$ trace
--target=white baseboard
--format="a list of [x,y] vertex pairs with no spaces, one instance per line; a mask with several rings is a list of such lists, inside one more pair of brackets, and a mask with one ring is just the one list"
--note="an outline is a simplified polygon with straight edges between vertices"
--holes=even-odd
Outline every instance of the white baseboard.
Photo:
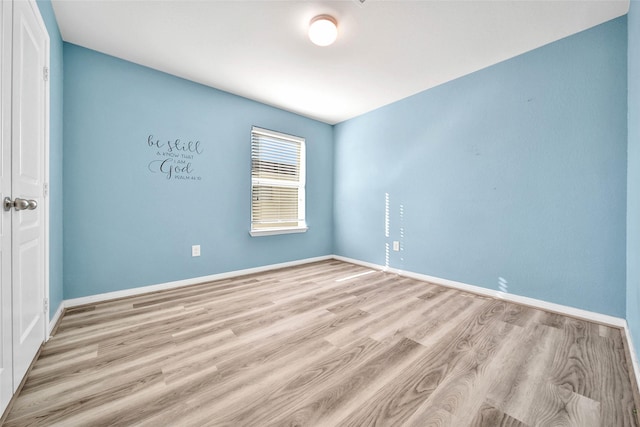
[[634,345],[633,344],[633,340],[627,323],[625,320],[624,330],[627,343],[631,359],[631,368],[633,371],[634,376],[639,391],[640,389],[640,367]]
[[625,319],[549,302],[542,300],[511,294],[441,278],[426,275],[397,269],[341,256],[334,255],[335,259],[360,265],[378,270],[385,271],[403,276],[425,281],[440,285],[494,298],[502,299],[507,301],[577,318],[615,327],[623,328],[627,325]]
[[338,260],[364,266],[372,269],[384,271],[473,293],[500,299],[545,310],[607,325],[622,328],[628,327],[625,319],[532,298],[502,292],[486,288],[413,272],[401,270],[351,258],[335,255],[328,255],[246,269],[157,284],[76,298],[63,301],[50,322],[50,328],[52,328],[64,309],[68,308],[157,291],[177,288],[201,283],[214,281],[267,271],[331,259]]
[[315,262],[332,259],[332,255],[323,256],[257,267],[210,275],[146,286],[99,294],[76,298],[63,301],[65,308],[74,307],[87,304],[91,304],[125,297],[134,296],[146,293],[182,287],[201,283],[214,281],[246,275]]
[[527,297],[510,294],[477,286],[412,272],[404,271],[367,262],[341,256],[335,255],[332,257],[341,261],[348,262],[374,269],[388,272],[456,289],[500,299],[569,316],[610,326],[621,328],[624,332],[625,338],[628,346],[631,359],[631,374],[635,380],[640,391],[640,366],[633,342],[626,319],[616,317],[562,305]]
[[473,293],[500,299],[582,319],[620,328],[626,328],[627,324],[625,319],[532,298],[502,292],[486,288],[409,271],[405,271],[368,262],[336,255],[328,255],[246,269],[151,285],[66,300],[61,303],[50,323],[51,329],[64,309],[72,307],[163,290],[172,289],[190,285],[219,280],[304,264],[330,259],[334,259],[367,267],[372,269],[384,271]]
[[65,301],[61,301],[61,302],[58,307],[52,318],[49,320],[47,328],[47,335],[44,341],[48,341],[54,328],[62,315],[64,311],[65,305]]
[[486,288],[413,272],[400,270],[346,257],[335,255],[322,256],[222,273],[182,280],[83,297],[62,301],[48,325],[47,339],[66,308],[95,303],[162,290],[170,289],[257,273],[331,259],[338,260],[400,275],[456,289],[545,310],[607,325],[623,329],[632,361],[633,374],[640,390],[640,367],[631,336],[625,319],[620,318],[536,299],[502,292]]

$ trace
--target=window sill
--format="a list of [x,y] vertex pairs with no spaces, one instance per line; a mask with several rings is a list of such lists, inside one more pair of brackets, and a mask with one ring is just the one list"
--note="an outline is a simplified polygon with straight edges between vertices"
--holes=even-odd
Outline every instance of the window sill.
[[250,230],[250,235],[253,237],[265,236],[274,235],[284,234],[299,233],[303,233],[307,231],[309,227],[303,226],[305,227],[297,227],[277,228],[273,228],[254,230]]

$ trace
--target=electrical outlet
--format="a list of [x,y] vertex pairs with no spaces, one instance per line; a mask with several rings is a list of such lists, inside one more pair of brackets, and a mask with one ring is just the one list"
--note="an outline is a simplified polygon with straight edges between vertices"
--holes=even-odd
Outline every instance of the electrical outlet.
[[193,245],[192,248],[192,257],[198,257],[201,255],[200,246],[201,245]]
[[393,251],[399,251],[400,249],[400,242],[398,241],[393,241]]

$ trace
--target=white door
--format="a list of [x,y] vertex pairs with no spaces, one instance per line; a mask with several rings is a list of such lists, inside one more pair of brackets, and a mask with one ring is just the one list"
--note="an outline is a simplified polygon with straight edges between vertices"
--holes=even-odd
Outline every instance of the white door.
[[48,118],[47,108],[48,98],[44,71],[48,64],[49,38],[35,1],[3,1],[0,5],[0,181],[0,413],[3,412],[44,340],[48,314],[44,306],[46,290],[45,273],[45,249],[46,245],[44,199],[45,167]]
[[[0,209],[0,412],[4,411],[13,394],[12,344],[11,271],[11,212]],[[0,5],[0,144],[0,200],[11,196],[11,58],[12,2],[2,1]]]
[[[12,128],[12,195],[16,205],[12,210],[12,298],[13,340],[13,386],[15,391],[45,338],[46,317],[44,305],[45,295],[45,224],[44,205],[46,118],[46,95],[45,68],[48,64],[48,36],[35,2],[15,1],[13,15]],[[29,205],[18,206],[20,199],[28,201]]]

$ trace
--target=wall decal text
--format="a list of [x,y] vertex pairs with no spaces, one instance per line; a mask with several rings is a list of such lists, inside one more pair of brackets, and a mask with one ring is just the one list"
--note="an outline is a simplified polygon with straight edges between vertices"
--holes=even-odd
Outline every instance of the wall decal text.
[[203,180],[201,176],[194,173],[195,169],[194,165],[203,151],[202,145],[200,141],[190,141],[186,142],[179,139],[171,140],[161,140],[154,137],[154,135],[149,135],[147,139],[147,146],[155,151],[155,159],[148,163],[148,168],[150,172],[163,174],[168,180],[191,180],[198,181]]

